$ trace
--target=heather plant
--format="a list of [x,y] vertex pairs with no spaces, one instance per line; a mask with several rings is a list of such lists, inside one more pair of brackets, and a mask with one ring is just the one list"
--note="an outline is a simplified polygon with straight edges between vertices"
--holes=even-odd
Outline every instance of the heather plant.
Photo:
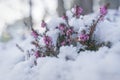
[[[93,36],[94,32],[96,29],[98,23],[103,20],[104,17],[107,13],[107,9],[108,5],[107,5],[100,7],[100,12],[99,16],[95,21],[94,19],[91,25],[90,25],[88,30],[83,29],[80,33],[74,29],[74,27],[69,25],[69,16],[65,15],[67,14],[65,12],[61,18],[66,22],[64,23],[60,23],[56,28],[55,26],[55,30],[58,30],[59,31],[57,35],[58,35],[56,42],[56,44],[52,43],[54,42],[52,38],[52,37],[47,34],[50,30],[47,23],[43,20],[42,19],[41,26],[43,28],[45,28],[45,32],[41,34],[37,32],[37,31],[32,28],[31,31],[31,35],[32,35],[34,39],[31,43],[36,47],[33,50],[32,48],[30,52],[29,50],[29,54],[33,53],[32,56],[34,55],[36,58],[36,59],[40,57],[51,56],[59,57],[56,55],[58,55],[61,47],[64,46],[68,46],[72,45],[79,48],[77,52],[80,53],[82,51],[88,50],[92,50],[96,51],[97,50],[102,46],[103,46],[103,43],[99,43],[99,45]],[[73,16],[71,17],[78,19],[79,19],[83,10],[80,6],[76,5],[73,9],[72,14]],[[42,38],[44,45],[41,45],[40,41]],[[77,47],[80,45],[85,46],[83,47]]]

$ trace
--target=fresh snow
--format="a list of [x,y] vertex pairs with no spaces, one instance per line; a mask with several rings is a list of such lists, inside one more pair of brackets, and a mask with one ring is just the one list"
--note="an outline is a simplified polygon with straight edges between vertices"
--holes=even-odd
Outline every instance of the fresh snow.
[[[112,43],[112,47],[110,48],[106,47],[102,47],[97,51],[88,51],[80,52],[78,55],[76,51],[76,47],[70,46],[64,46],[60,48],[60,53],[57,58],[53,57],[49,57],[39,58],[37,60],[37,64],[35,67],[34,63],[35,57],[33,56],[28,59],[26,57],[27,53],[26,51],[34,46],[30,46],[30,42],[32,39],[32,37],[28,37],[28,35],[26,41],[23,41],[16,39],[5,44],[6,43],[0,43],[0,80],[120,80],[120,32],[120,11],[109,10],[108,16],[107,14],[105,18],[105,19],[98,24],[96,30],[94,34],[96,38],[99,42],[106,42],[110,41]],[[98,13],[94,13],[83,17],[84,22],[80,19],[76,21],[75,19],[71,19],[70,24],[70,25],[75,27],[77,31],[78,30],[81,31],[81,29],[79,29],[78,25],[84,28],[85,24],[90,25],[92,19],[95,19],[97,15],[96,14]],[[57,36],[57,31],[55,31],[55,27],[61,22],[65,22],[60,19],[54,19],[48,23],[50,25],[47,27],[55,26],[51,28],[50,32],[46,33],[50,36],[55,40],[56,40],[55,36]],[[23,54],[18,48],[17,50],[16,43],[20,43],[19,44],[25,51]],[[66,60],[66,58],[70,58],[70,60]],[[71,18],[70,15],[69,18]]]

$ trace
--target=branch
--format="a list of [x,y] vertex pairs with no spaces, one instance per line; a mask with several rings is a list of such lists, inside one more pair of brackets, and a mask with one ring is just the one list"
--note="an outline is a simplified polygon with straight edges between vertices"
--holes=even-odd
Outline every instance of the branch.
[[16,46],[21,52],[25,52],[24,51],[17,43]]

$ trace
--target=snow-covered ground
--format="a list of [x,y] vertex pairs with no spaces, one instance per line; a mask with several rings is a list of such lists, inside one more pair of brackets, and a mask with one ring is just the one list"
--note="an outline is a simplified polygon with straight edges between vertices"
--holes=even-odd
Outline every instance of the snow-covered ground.
[[[0,43],[0,80],[120,80],[120,15],[118,10],[118,12],[110,10],[107,16],[106,15],[106,19],[99,24],[98,25],[96,30],[95,33],[99,40],[102,41],[106,42],[109,41],[112,43],[112,47],[110,48],[106,47],[102,47],[97,51],[88,51],[80,52],[80,54],[77,54],[76,51],[76,47],[70,46],[69,47],[67,46],[62,47],[60,50],[59,58],[52,57],[48,57],[42,58],[37,59],[37,66],[33,66],[33,56],[31,59],[27,60],[24,59],[26,59],[25,57],[26,53],[23,53],[18,50],[15,45],[17,44],[15,43],[19,43],[19,45],[23,47],[23,49],[27,50],[30,46],[32,47],[29,42],[30,42],[31,38],[26,39],[25,41],[21,41],[17,39],[7,43],[7,44]],[[73,60],[70,60],[66,61],[64,57],[66,56],[64,55],[69,55],[73,57]],[[89,20],[90,19],[92,15],[89,15],[85,18]],[[74,22],[70,25],[80,25],[78,22],[78,24]]]

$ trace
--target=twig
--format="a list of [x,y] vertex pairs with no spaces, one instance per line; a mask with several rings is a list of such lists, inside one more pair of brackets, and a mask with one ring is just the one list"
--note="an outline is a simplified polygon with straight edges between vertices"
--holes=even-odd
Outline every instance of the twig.
[[90,39],[91,39],[94,32],[96,28],[98,22],[100,21],[101,17],[103,17],[103,15],[101,15],[97,20],[96,22],[94,21],[92,26],[91,26],[89,35]]
[[24,51],[17,43],[16,46],[21,52],[25,52]]

